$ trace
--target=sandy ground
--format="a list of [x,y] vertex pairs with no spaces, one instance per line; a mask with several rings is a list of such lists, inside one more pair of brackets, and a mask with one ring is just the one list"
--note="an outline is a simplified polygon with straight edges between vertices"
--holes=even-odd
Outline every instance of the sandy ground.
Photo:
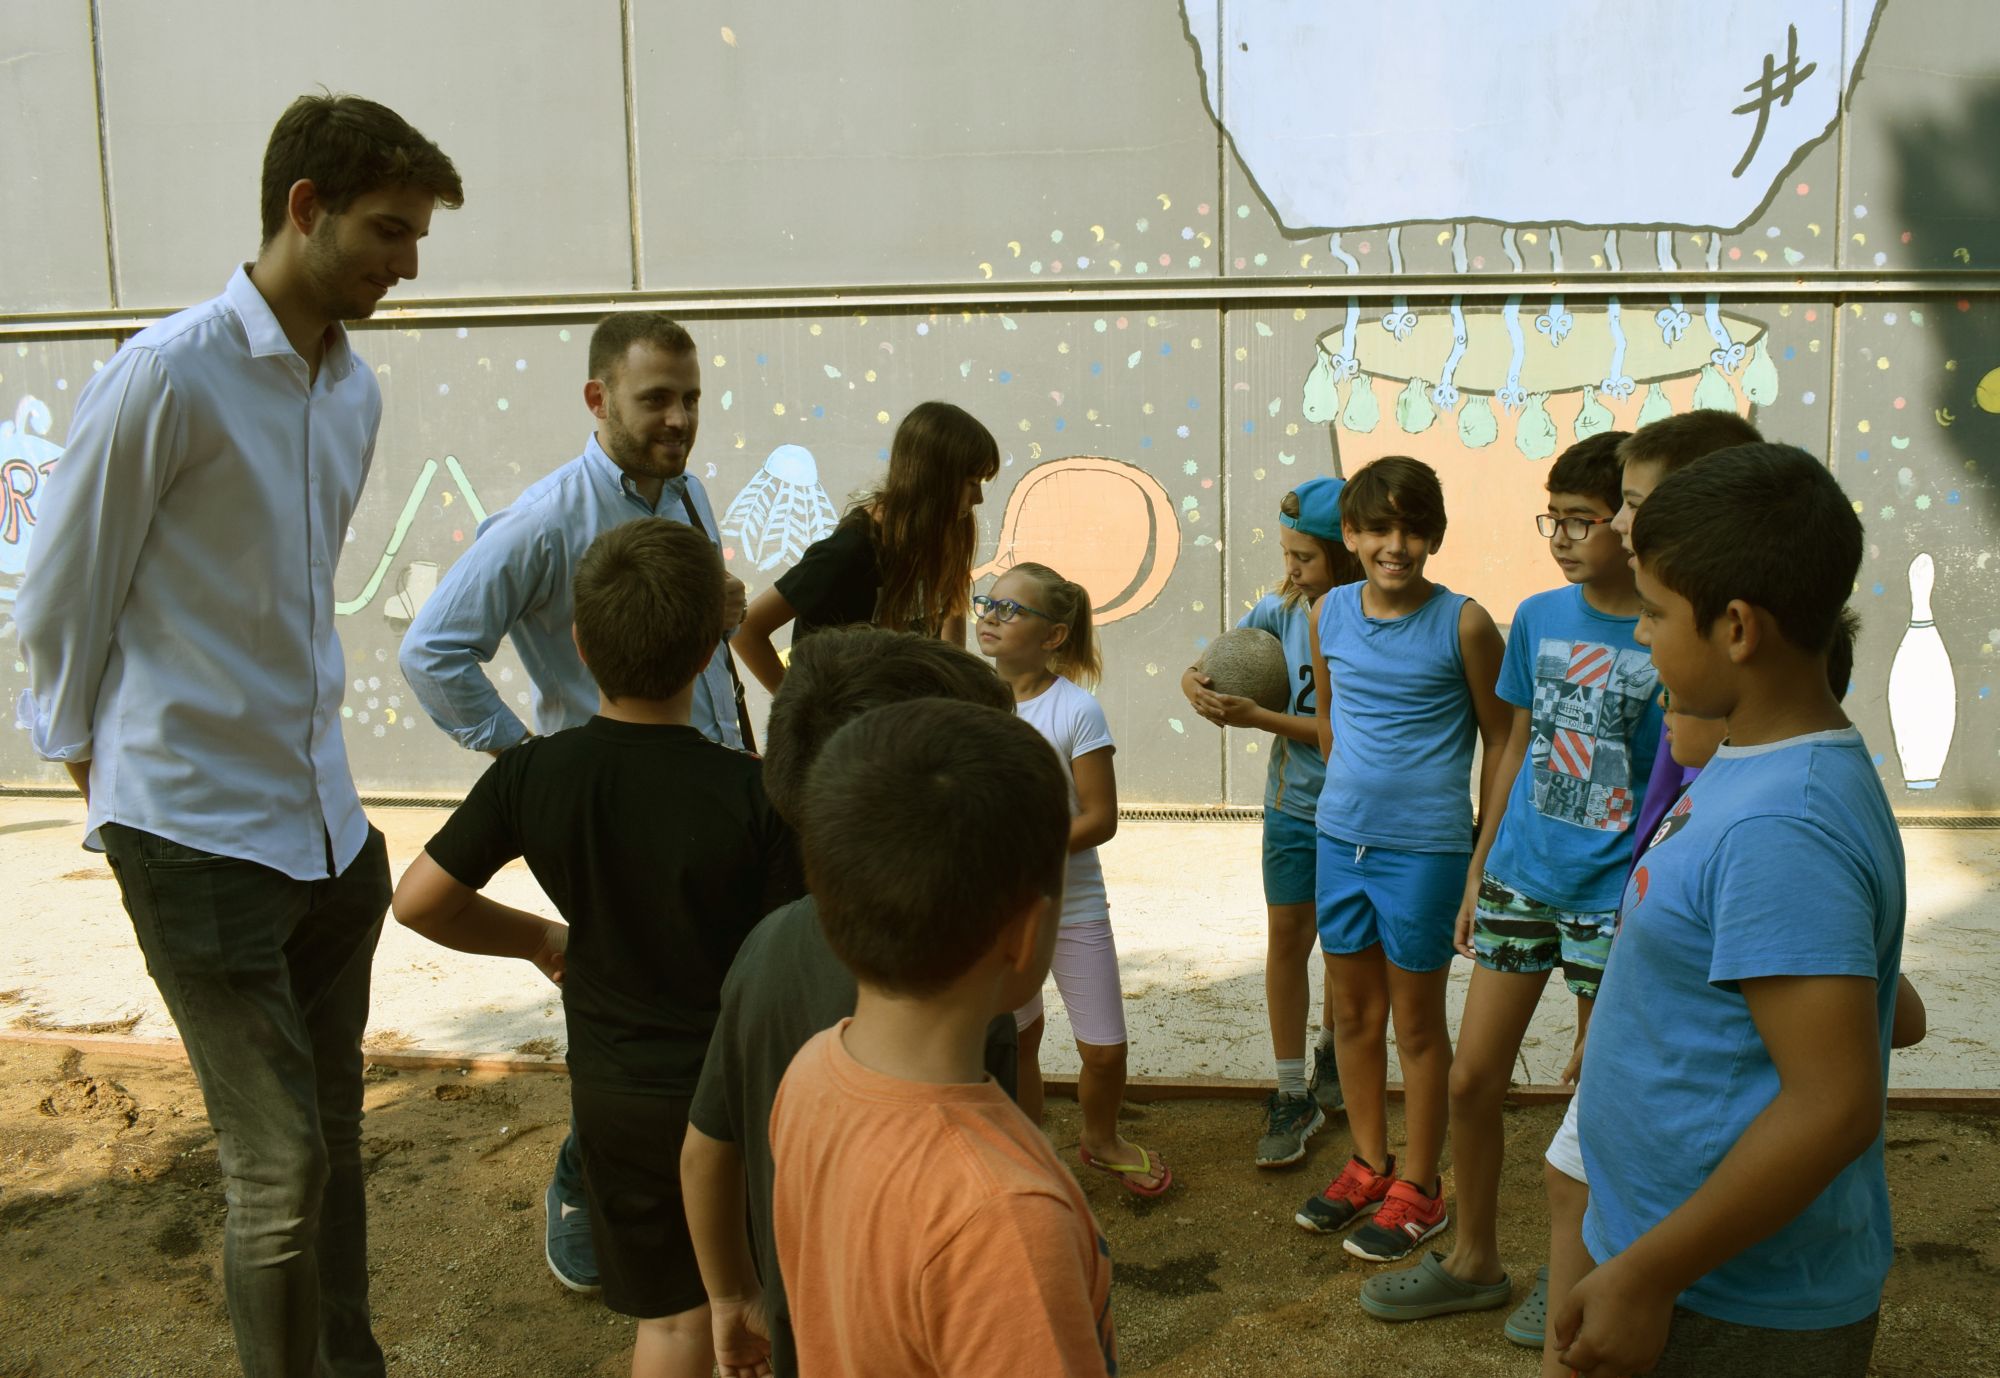
[[[0,1333],[0,1378],[209,1378],[234,1371],[220,1288],[222,1202],[215,1157],[192,1076],[182,1063],[94,1051],[89,1043],[0,1041]],[[1503,1310],[1390,1328],[1359,1313],[1355,1295],[1372,1268],[1289,1223],[1300,1202],[1323,1185],[1349,1146],[1338,1120],[1323,1133],[1300,1169],[1260,1173],[1246,1162],[1257,1109],[1242,1102],[1186,1101],[1129,1109],[1126,1132],[1166,1156],[1179,1184],[1160,1202],[1137,1202],[1100,1174],[1083,1173],[1085,1190],[1112,1245],[1122,1373],[1169,1376],[1341,1374],[1469,1377],[1536,1373],[1535,1357],[1503,1339]],[[401,1072],[377,1066],[369,1072],[364,1146],[369,1172],[373,1315],[393,1374],[622,1378],[629,1364],[630,1326],[595,1302],[563,1291],[540,1260],[541,1191],[566,1108],[567,1081],[560,1073]],[[2000,1119],[1895,1111],[1887,1127],[1897,1243],[1873,1373],[1913,1377],[2000,1374],[2000,1329],[1991,1306],[2000,1277]],[[1561,1110],[1544,1104],[1509,1111],[1502,1243],[1521,1296],[1547,1240],[1538,1158]],[[1075,1107],[1053,1103],[1048,1128],[1061,1155],[1074,1160]]]
[[[1134,1074],[1258,1078],[1270,1076],[1262,981],[1265,932],[1256,823],[1127,821],[1102,853],[1124,978]],[[0,876],[15,896],[4,954],[0,954],[0,1028],[120,1034],[145,1039],[175,1036],[144,968],[103,858],[80,850],[82,804],[70,800],[0,797]],[[1904,834],[1911,885],[1905,967],[1929,1006],[1930,1036],[1894,1062],[1894,1086],[1995,1089],[2000,1077],[2000,830],[1909,829]],[[369,1045],[380,1050],[423,1048],[461,1054],[556,1054],[566,1043],[556,991],[524,963],[465,956],[436,947],[390,923],[377,954]],[[1552,980],[1523,1049],[1518,1081],[1555,1083],[1571,1049],[1574,1004],[1559,980]],[[375,809],[398,875],[446,816],[436,809]],[[1077,1063],[1060,1002],[1051,987],[1044,1066],[1052,1074],[1072,1074]],[[516,864],[495,880],[495,897],[542,913],[554,913],[525,869]],[[1459,960],[1451,977],[1454,1027],[1471,965]]]

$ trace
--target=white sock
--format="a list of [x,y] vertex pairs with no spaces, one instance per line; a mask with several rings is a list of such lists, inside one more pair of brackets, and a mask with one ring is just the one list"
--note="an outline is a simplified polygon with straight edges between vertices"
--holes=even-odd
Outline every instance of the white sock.
[[1329,1058],[1333,1056],[1335,1045],[1335,1033],[1333,1027],[1321,1025],[1316,1027],[1314,1043],[1315,1051],[1322,1056]]
[[1275,1059],[1279,1096],[1286,1098],[1303,1097],[1307,1091],[1305,1076],[1305,1061],[1303,1057],[1294,1059]]

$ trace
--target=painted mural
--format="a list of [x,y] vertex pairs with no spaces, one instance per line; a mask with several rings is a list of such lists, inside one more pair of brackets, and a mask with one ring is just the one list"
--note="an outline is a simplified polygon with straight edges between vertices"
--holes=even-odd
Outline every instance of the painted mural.
[[[1993,701],[2000,590],[2000,213],[1986,193],[2000,118],[1999,7],[1886,0],[1757,0],[1702,16],[1607,7],[1590,23],[1520,5],[1367,8],[1292,0],[1160,0],[1111,8],[1024,0],[1011,23],[980,30],[981,71],[934,62],[972,23],[920,0],[886,0],[878,32],[857,36],[831,7],[687,3],[633,8],[639,43],[635,239],[594,224],[552,280],[544,230],[513,235],[519,200],[474,198],[427,243],[426,289],[491,301],[563,289],[824,288],[820,311],[693,311],[706,403],[692,468],[708,488],[731,568],[755,590],[781,575],[879,475],[897,419],[929,396],[965,405],[999,438],[1004,463],[981,508],[980,580],[1032,558],[1082,581],[1105,630],[1107,704],[1127,801],[1198,805],[1261,799],[1262,743],[1190,722],[1177,674],[1279,579],[1277,504],[1301,479],[1407,452],[1439,469],[1453,523],[1433,570],[1500,619],[1558,577],[1533,526],[1548,464],[1575,439],[1697,407],[1727,407],[1828,459],[1867,524],[1859,662],[1849,701],[1899,809],[2000,810],[2000,708]],[[589,316],[367,324],[357,337],[385,392],[383,439],[337,575],[349,748],[366,789],[457,790],[480,768],[422,719],[394,664],[399,637],[484,517],[580,449],[592,423],[579,400]],[[74,333],[0,341],[0,640],[78,389],[118,341]],[[130,304],[167,306],[219,288],[234,257],[136,216],[117,225]],[[1843,270],[1956,273],[1991,286],[1845,298],[1730,290],[1732,274]],[[1040,305],[851,311],[837,302],[842,283],[1049,287]],[[1313,287],[1311,297],[1149,302],[1149,288],[1190,279]],[[539,146],[459,124],[469,184],[501,177]],[[0,265],[0,310],[55,310],[82,289],[37,286],[13,258]],[[276,93],[251,92],[223,124],[253,163]],[[617,76],[617,34],[593,29],[553,64]],[[110,121],[114,195],[145,166],[142,133]],[[54,781],[15,732],[0,732],[0,781]],[[563,117],[622,129],[612,80]],[[489,668],[500,692],[525,707],[526,679],[506,649]],[[670,113],[659,89],[712,114],[723,140]],[[1059,290],[1075,284],[1133,295],[1083,304]],[[0,653],[0,695],[21,687],[20,662]],[[105,80],[143,88],[147,72],[118,68]],[[925,216],[882,216],[886,204],[926,205]],[[624,227],[621,189],[604,214]]]

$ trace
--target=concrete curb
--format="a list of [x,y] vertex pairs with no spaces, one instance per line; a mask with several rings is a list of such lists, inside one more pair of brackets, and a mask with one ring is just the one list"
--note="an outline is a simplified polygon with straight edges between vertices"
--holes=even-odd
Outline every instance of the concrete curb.
[[[464,1054],[417,1048],[364,1051],[368,1064],[398,1069],[499,1073],[568,1073],[563,1058],[515,1054]],[[1272,1090],[1268,1083],[1235,1077],[1130,1077],[1125,1098],[1133,1104],[1200,1099],[1260,1101]],[[65,1045],[98,1054],[122,1055],[161,1061],[186,1062],[182,1045],[178,1040],[118,1038],[51,1031],[0,1031],[0,1044]],[[1953,1088],[1891,1088],[1886,1095],[1890,1110],[2000,1115],[2000,1090]],[[1529,1084],[1510,1087],[1508,1103],[1519,1105],[1564,1103],[1574,1094],[1570,1086]],[[1064,1099],[1076,1098],[1076,1080],[1072,1077],[1044,1077],[1045,1094]],[[1390,1082],[1387,1090],[1391,1100],[1402,1099],[1402,1084]]]

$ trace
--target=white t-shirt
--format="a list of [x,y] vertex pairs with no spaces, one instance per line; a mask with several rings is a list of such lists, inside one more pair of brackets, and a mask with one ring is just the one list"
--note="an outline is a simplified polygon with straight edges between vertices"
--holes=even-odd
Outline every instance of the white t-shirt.
[[[1093,695],[1062,676],[1056,676],[1052,685],[1036,697],[1016,703],[1017,714],[1037,729],[1056,749],[1069,782],[1072,817],[1081,812],[1070,762],[1097,749],[1116,749],[1104,713]],[[1067,865],[1063,926],[1108,918],[1108,900],[1096,848],[1089,848],[1070,855]]]

